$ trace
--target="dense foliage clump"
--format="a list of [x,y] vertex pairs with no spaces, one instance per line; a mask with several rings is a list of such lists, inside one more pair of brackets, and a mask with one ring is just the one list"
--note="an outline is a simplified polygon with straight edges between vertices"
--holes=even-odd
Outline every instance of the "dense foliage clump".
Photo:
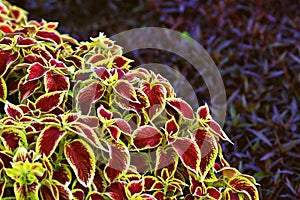
[[242,173],[230,166],[223,156],[219,139],[231,142],[217,122],[212,118],[207,104],[200,107],[194,112],[189,104],[177,96],[169,82],[160,75],[141,68],[131,69],[132,60],[122,56],[122,48],[102,34],[88,42],[80,42],[69,36],[56,31],[57,23],[44,21],[28,20],[25,11],[4,1],[0,1],[0,98],[1,104],[0,135],[0,199],[7,199],[126,199],[219,199],[259,199],[255,179],[251,176]]

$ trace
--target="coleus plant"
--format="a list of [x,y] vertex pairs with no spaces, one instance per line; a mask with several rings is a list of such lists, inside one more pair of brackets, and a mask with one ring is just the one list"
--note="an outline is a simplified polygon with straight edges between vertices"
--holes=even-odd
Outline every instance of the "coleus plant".
[[122,55],[122,48],[101,34],[89,42],[78,42],[74,39],[56,31],[57,23],[42,21],[28,21],[25,11],[4,1],[0,1],[0,93],[1,109],[0,132],[0,199],[72,199],[85,200],[102,199],[129,200],[214,199],[247,199],[254,200],[259,198],[255,179],[230,166],[223,156],[219,139],[230,141],[219,125],[212,119],[207,103],[194,112],[185,100],[177,97],[170,83],[160,75],[141,68],[131,69],[131,60]]

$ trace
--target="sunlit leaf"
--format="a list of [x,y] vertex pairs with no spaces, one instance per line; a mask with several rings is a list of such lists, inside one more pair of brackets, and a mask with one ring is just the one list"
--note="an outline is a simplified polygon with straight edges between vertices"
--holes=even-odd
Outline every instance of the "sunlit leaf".
[[36,145],[36,152],[41,153],[39,154],[44,154],[48,157],[52,155],[52,154],[55,150],[63,136],[65,135],[66,131],[62,130],[61,129],[55,126],[49,125],[51,126],[46,127],[40,134],[37,140]]
[[60,91],[57,91],[53,92],[47,93],[41,96],[36,100],[35,107],[41,111],[44,112],[49,112],[53,110],[60,105],[63,101],[65,94],[65,93]]
[[78,139],[76,139],[69,143],[65,144],[65,147],[64,152],[67,160],[74,172],[78,180],[83,186],[88,187],[90,186],[93,180],[95,173],[95,166],[96,168],[95,161],[95,157],[93,152],[90,146],[82,140]]
[[127,170],[130,163],[129,162],[129,150],[124,147],[120,145],[116,144],[110,146],[110,158],[111,158],[108,165],[107,164],[104,170],[104,175],[106,179],[110,182],[113,182],[119,175]]
[[141,126],[134,131],[133,134],[132,138],[132,142],[135,147],[140,150],[145,149],[158,147],[157,146],[161,143],[162,139],[162,135],[160,131],[153,127],[148,125],[143,125],[145,126]]
[[200,166],[201,158],[201,154],[198,145],[194,144],[196,143],[188,139],[179,138],[175,140],[175,141],[172,145],[176,151],[181,160],[186,167],[195,173],[198,174],[198,171]]

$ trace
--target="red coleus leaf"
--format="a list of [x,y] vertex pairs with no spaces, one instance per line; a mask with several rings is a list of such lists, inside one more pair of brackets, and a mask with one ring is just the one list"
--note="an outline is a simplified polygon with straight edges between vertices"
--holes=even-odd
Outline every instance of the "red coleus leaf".
[[204,129],[198,129],[194,137],[197,144],[200,149],[202,158],[201,157],[200,169],[202,177],[205,178],[209,170],[213,167],[218,154],[218,144],[214,137],[208,131]]
[[63,185],[69,185],[72,179],[72,174],[70,170],[68,165],[64,164],[62,164],[53,171],[53,179],[57,180],[59,182]]
[[175,140],[175,142],[171,144],[173,146],[184,165],[190,170],[197,174],[200,166],[201,156],[201,155],[200,151],[196,143],[192,141],[189,139],[179,138]]
[[71,131],[82,137],[88,141],[94,146],[97,148],[100,148],[101,146],[100,142],[96,133],[94,132],[92,128],[85,124],[81,123],[73,122],[75,123],[71,123],[69,127],[67,128]]
[[93,180],[95,173],[95,171],[96,163],[94,154],[90,146],[82,140],[78,139],[76,139],[71,142],[66,144],[65,147],[64,152],[67,160],[74,172],[78,180],[83,186],[88,187],[90,186]]
[[94,67],[93,72],[94,70],[94,72],[98,77],[99,79],[103,81],[109,78],[110,77],[110,73],[108,71],[105,67]]
[[101,122],[101,118],[105,118],[103,119],[108,120],[112,119],[113,115],[113,113],[106,109],[105,109],[103,105],[101,105],[97,110],[98,118],[99,116]]
[[207,190],[206,189],[205,183],[203,181],[199,180],[198,179],[200,178],[193,174],[190,174],[189,178],[190,180],[190,187],[189,187],[191,195],[192,194],[194,194],[199,197],[202,196],[203,196],[203,191]]
[[99,119],[95,116],[82,116],[78,118],[77,122],[82,123],[80,124],[84,124],[90,127],[90,128],[94,128],[98,127],[99,123]]
[[211,118],[209,109],[207,104],[203,105],[205,106],[200,106],[197,111],[197,114],[200,119],[205,119],[203,120],[209,119]]
[[157,146],[161,143],[162,139],[162,135],[160,131],[153,127],[148,125],[143,125],[145,126],[141,126],[134,131],[133,134],[132,139],[132,143],[136,148],[140,150],[145,149],[158,147]]
[[130,101],[126,99],[119,96],[119,97],[117,96],[115,100],[118,105],[119,106],[124,109],[129,110],[131,110],[137,112],[141,112],[139,111],[150,106],[150,104],[148,98],[145,93],[139,90],[136,90],[137,100],[136,102]]
[[51,73],[52,72],[48,72],[44,77],[45,87],[46,92],[60,91],[64,91],[69,90],[70,86],[69,78],[63,75]]
[[38,109],[43,112],[49,112],[53,110],[59,106],[63,101],[65,93],[60,91],[57,91],[53,92],[47,93],[41,96],[36,100],[35,105],[36,109]]
[[65,135],[66,131],[62,130],[61,129],[55,126],[51,125],[43,129],[38,138],[36,144],[36,152],[41,153],[39,154],[44,154],[48,157],[52,155],[63,136]]
[[3,14],[7,14],[8,13],[8,9],[2,2],[0,5],[0,12]]
[[[13,42],[14,41],[10,38],[5,37],[0,40],[0,44],[2,44],[11,45]],[[0,4],[0,6],[1,6],[1,5]]]
[[90,193],[89,193],[86,198],[86,200],[105,200],[104,196],[100,193],[99,192],[94,191]]
[[20,130],[14,128],[10,128],[8,129],[4,129],[4,130],[0,132],[0,138],[2,138],[3,143],[7,150],[13,151],[17,148],[18,148],[20,144],[27,145],[26,142],[26,137],[24,132]]
[[41,199],[46,200],[54,200],[58,199],[59,195],[59,191],[57,187],[56,186],[52,184],[47,181],[47,182],[44,183],[44,184],[40,186],[39,191],[41,198]]
[[178,99],[171,99],[167,101],[167,103],[183,116],[186,118],[191,119],[193,119],[194,116],[193,111],[190,105],[183,100],[181,99],[176,98]]
[[129,124],[125,120],[121,119],[115,119],[114,125],[119,128],[121,132],[127,135],[130,135],[131,133],[131,128]]
[[97,167],[96,166],[96,171],[94,179],[92,185],[95,191],[102,192],[104,192],[107,187],[107,184],[102,170]]
[[[178,158],[177,154],[173,148],[169,148],[171,147],[169,146],[165,147],[159,147],[156,152],[156,160],[155,172],[156,176],[159,176],[165,179],[169,178],[169,176],[173,175],[177,167],[178,162]],[[162,172],[161,174],[163,168],[166,168],[169,175],[168,177],[162,177]]]
[[150,168],[149,159],[150,159],[148,154],[147,156],[147,153],[141,152],[130,152],[130,165],[136,169],[139,173],[143,173],[148,172]]
[[51,59],[50,61],[50,65],[53,67],[60,69],[67,69],[67,66],[61,61],[59,61],[55,59]]
[[32,40],[34,39],[29,38],[25,38],[21,36],[19,36],[17,40],[17,42],[16,46],[19,47],[24,47],[22,48],[27,47],[28,47],[32,46],[36,44],[36,41]]
[[110,134],[112,138],[116,141],[118,141],[121,134],[121,130],[116,126],[112,125],[110,126],[109,127],[108,125],[107,130]]
[[134,88],[132,84],[125,80],[122,79],[117,82],[117,83],[114,87],[116,93],[125,99],[129,101],[133,101],[133,102],[137,101],[137,95]]
[[39,63],[34,63],[32,64],[31,64],[27,70],[27,74],[28,73],[26,77],[26,80],[29,81],[41,78],[47,71],[47,69],[46,69]]
[[5,167],[6,168],[11,168],[11,163],[12,159],[11,155],[7,152],[3,151],[0,151],[0,161],[1,159]]
[[101,84],[97,82],[98,83],[93,83],[82,89],[80,91],[77,96],[77,105],[80,110],[82,114],[87,114],[89,113],[91,108],[91,104],[95,102],[100,99],[103,95],[105,91],[105,87],[101,85]]
[[37,80],[29,81],[25,81],[25,83],[23,78],[19,83],[18,85],[19,95],[20,102],[24,101],[26,99],[32,95],[37,89],[39,89],[41,85],[39,81]]
[[48,31],[40,30],[36,32],[36,38],[39,39],[47,41],[54,42],[57,44],[60,44],[62,41],[59,35],[53,31]]
[[4,50],[0,49],[0,77],[4,76],[4,75],[7,71],[9,67],[12,63],[16,61],[19,55],[19,53],[18,52],[11,54],[13,52],[10,50]]
[[171,136],[175,134],[179,131],[179,126],[176,121],[174,117],[171,118],[171,119],[167,121],[165,125],[165,129],[168,134],[168,136]]
[[3,77],[1,77],[0,80],[0,101],[4,101],[3,102],[6,100],[7,96],[7,88],[6,83]]
[[216,136],[222,138],[224,140],[228,141],[233,144],[233,143],[228,137],[217,122],[213,120],[211,120],[207,122],[207,126],[206,127],[209,131],[210,132]]
[[4,32],[5,33],[12,33],[13,31],[13,30],[10,25],[4,23],[0,23],[0,31]]
[[76,200],[84,200],[85,199],[85,195],[83,190],[79,189],[73,189],[72,192],[73,198]]
[[5,112],[8,116],[13,118],[14,119],[20,119],[22,118],[24,114],[22,110],[22,109],[15,105],[10,103],[11,102],[6,101],[4,108]]
[[20,22],[20,20],[24,17],[25,11],[18,7],[14,6],[12,6],[10,11],[12,16],[15,20],[16,22]]
[[242,176],[235,176],[228,181],[228,185],[232,188],[239,192],[244,193],[252,200],[258,200],[259,198],[258,192],[256,186],[248,179]]
[[110,156],[111,158],[108,165],[105,167],[104,171],[104,175],[106,179],[110,182],[112,182],[122,173],[128,169],[129,163],[129,153],[127,149],[120,145],[116,144],[110,146]]
[[83,64],[83,58],[80,57],[75,55],[70,55],[72,56],[69,56],[63,59],[68,63],[70,63],[78,69],[81,69]]
[[59,193],[59,198],[57,199],[62,200],[73,200],[73,198],[72,193],[68,187],[61,184],[56,184],[57,189],[58,187]]
[[113,61],[113,66],[117,68],[126,68],[129,63],[133,61],[134,60],[131,60],[123,56],[115,56],[114,60]]
[[219,190],[213,187],[208,187],[207,190],[208,196],[216,200],[221,200],[222,196]]
[[141,194],[139,193],[143,192],[144,188],[144,181],[142,180],[134,180],[136,181],[132,181],[128,183],[126,188],[127,188],[130,193],[130,197],[131,196],[135,194]]
[[145,191],[147,191],[160,190],[164,188],[163,183],[162,185],[161,181],[157,180],[159,179],[153,176],[144,176],[144,187]]
[[125,188],[126,183],[124,182],[123,182],[117,181],[119,182],[115,182],[111,184],[107,187],[105,195],[106,193],[111,199],[116,200],[127,200],[128,198],[126,197]]
[[225,193],[224,191],[225,197],[225,199],[228,200],[240,200],[240,198],[238,194],[233,192],[233,190],[229,188],[226,188]]
[[24,62],[27,63],[31,64],[35,63],[39,63],[43,65],[45,65],[44,59],[39,55],[37,54],[28,54],[30,55],[26,55],[24,58]]
[[150,106],[152,106],[156,104],[160,104],[160,105],[164,103],[165,101],[166,96],[167,92],[164,86],[159,84],[151,84],[148,82],[143,82],[142,85],[142,90],[147,96],[149,100],[150,104]]

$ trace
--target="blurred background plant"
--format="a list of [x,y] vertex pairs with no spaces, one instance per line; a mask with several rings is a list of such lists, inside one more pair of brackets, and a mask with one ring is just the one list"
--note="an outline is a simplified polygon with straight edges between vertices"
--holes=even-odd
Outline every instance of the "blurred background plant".
[[[110,36],[134,28],[146,26],[166,27],[183,33],[183,37],[189,36],[196,40],[204,47],[220,69],[225,86],[228,100],[228,110],[224,128],[235,145],[224,144],[224,155],[231,165],[236,167],[243,173],[254,175],[261,185],[260,190],[261,199],[300,199],[300,115],[299,111],[300,93],[300,2],[296,0],[255,0],[251,1],[241,0],[169,0],[165,1],[135,0],[130,1],[112,0],[108,1],[100,0],[63,0],[59,1],[51,0],[10,0],[10,2],[28,10],[30,19],[45,19],[49,21],[57,21],[61,24],[58,29],[63,33],[67,33],[81,41],[97,36],[101,31]],[[200,104],[210,101],[207,89],[201,75],[196,73],[195,69],[178,56],[158,50],[139,50],[126,55],[136,60],[135,65],[152,62],[164,63],[177,69],[186,77],[195,89]]]

